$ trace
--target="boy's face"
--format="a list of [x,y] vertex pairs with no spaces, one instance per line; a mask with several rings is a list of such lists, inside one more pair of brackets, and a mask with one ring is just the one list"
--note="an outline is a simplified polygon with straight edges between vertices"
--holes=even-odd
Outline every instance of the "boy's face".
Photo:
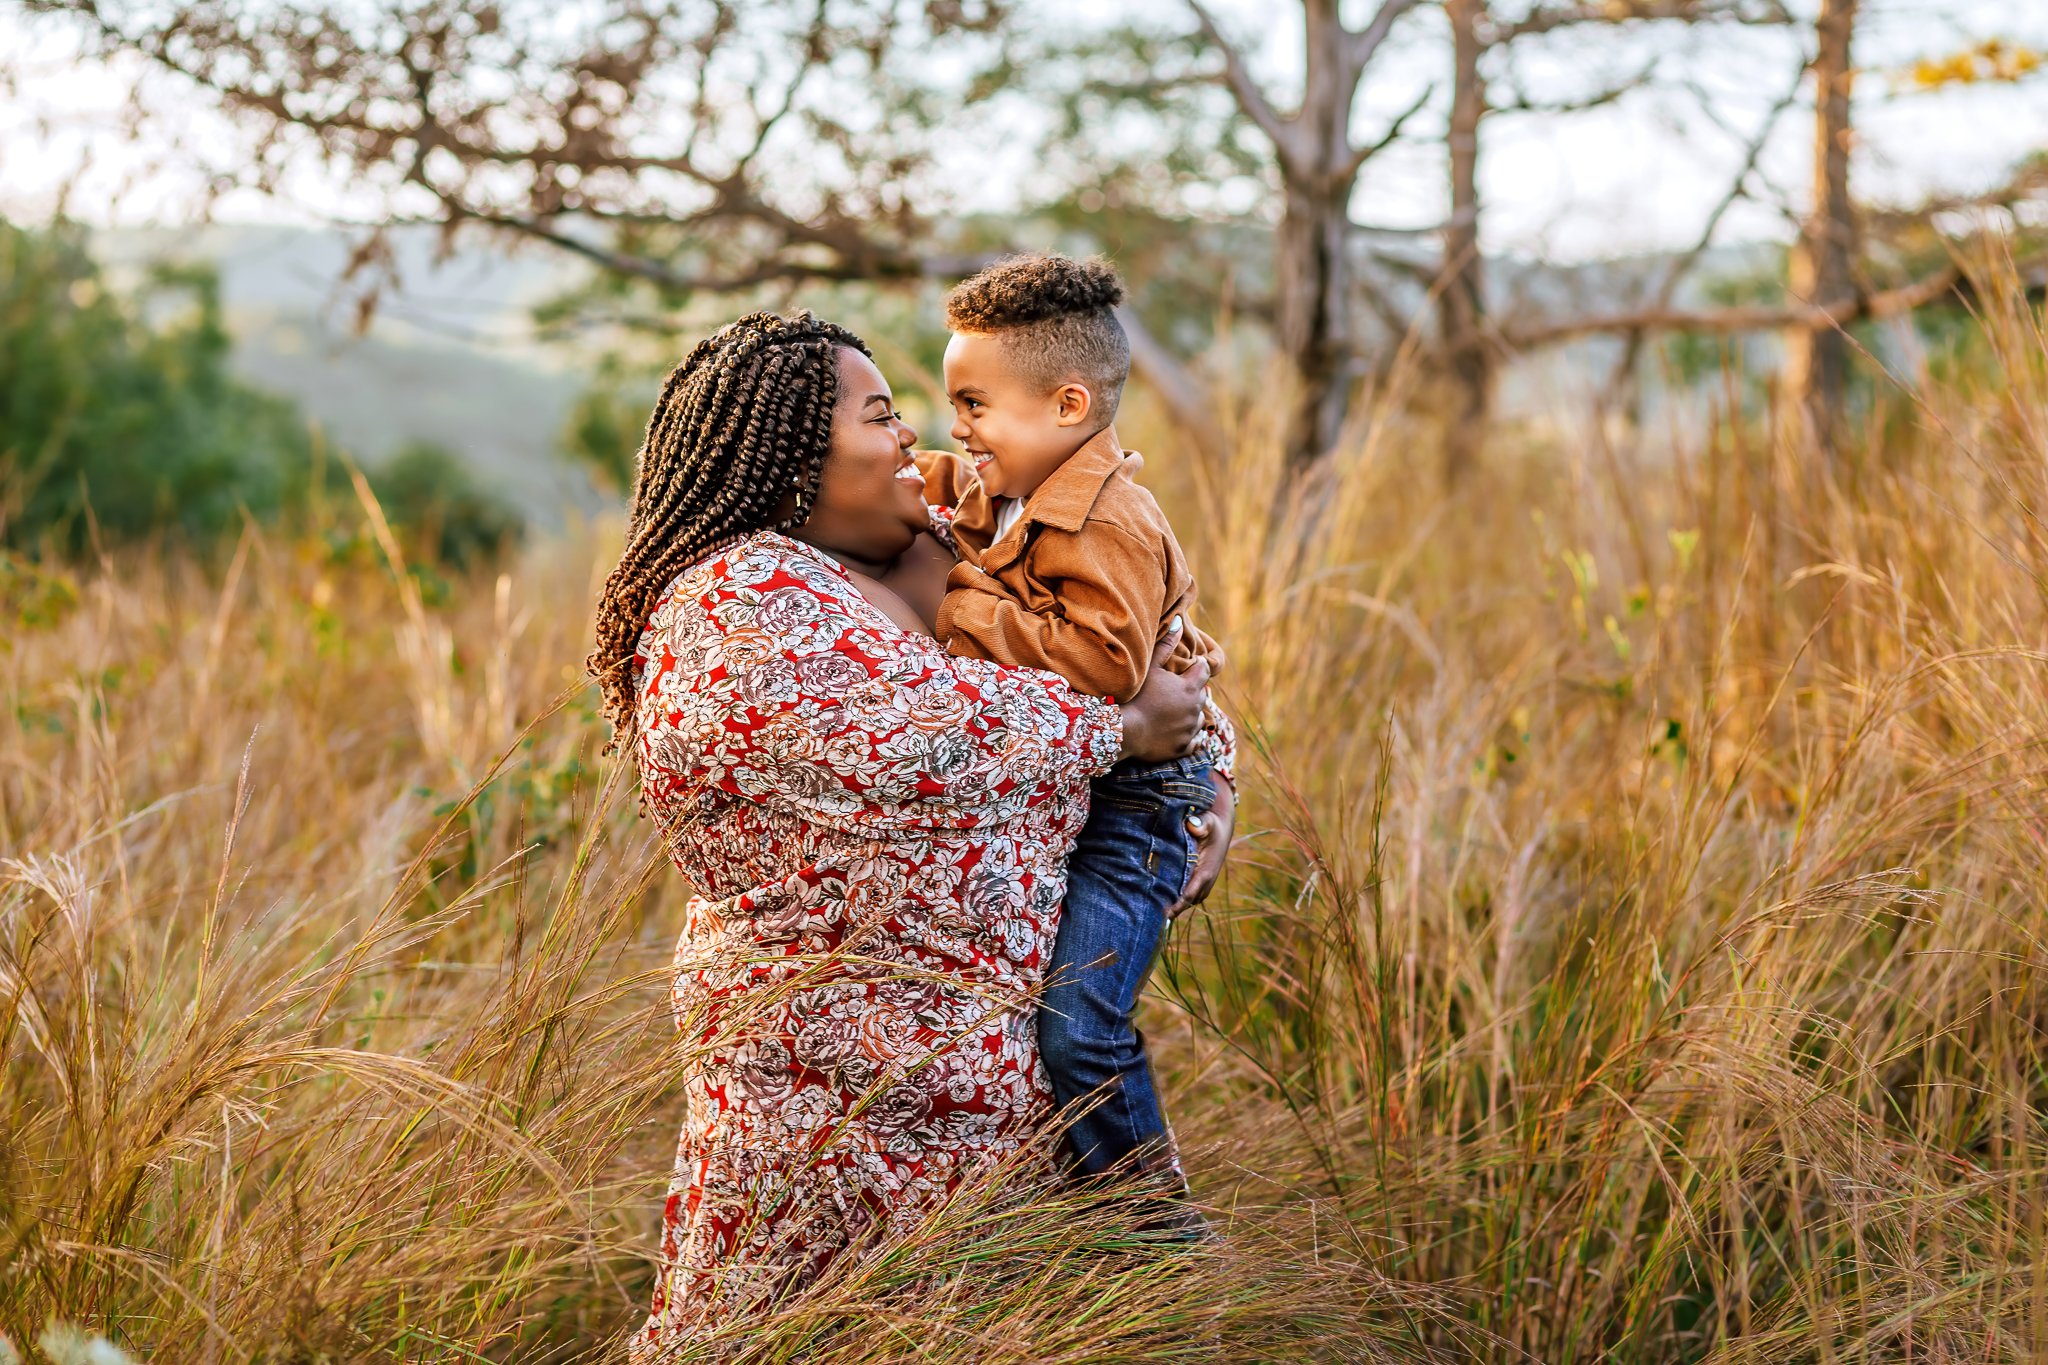
[[956,417],[950,432],[974,464],[985,490],[992,496],[1026,499],[1092,435],[1093,396],[1083,384],[1068,382],[1046,393],[1019,373],[998,336],[974,333],[955,333],[944,356],[944,381]]

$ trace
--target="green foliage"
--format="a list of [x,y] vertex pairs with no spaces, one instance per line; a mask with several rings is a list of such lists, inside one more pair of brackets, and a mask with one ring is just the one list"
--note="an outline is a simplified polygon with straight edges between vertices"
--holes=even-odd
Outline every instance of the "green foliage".
[[250,389],[228,375],[229,337],[223,325],[217,279],[209,269],[156,267],[132,298],[117,298],[88,252],[82,229],[62,223],[42,232],[0,222],[0,544],[81,552],[94,538],[116,543],[166,530],[200,540],[239,524],[242,512],[270,517],[303,495],[312,467],[313,436],[288,402]]
[[630,491],[635,478],[637,452],[652,399],[644,384],[636,384],[626,375],[627,365],[616,353],[603,357],[593,383],[577,398],[562,438],[562,451],[570,460],[586,467],[599,487],[622,495]]
[[522,536],[522,518],[502,500],[481,487],[457,455],[432,442],[416,441],[406,445],[368,476],[389,521],[423,554],[460,567],[491,558]]
[[60,624],[78,605],[78,589],[76,583],[62,572],[0,549],[0,618],[16,629],[29,629]]
[[[332,507],[352,502],[344,460],[323,458],[317,435],[290,401],[243,385],[228,372],[231,339],[223,319],[217,275],[207,266],[157,265],[132,292],[112,288],[88,250],[84,230],[63,222],[38,231],[0,221],[0,596],[19,620],[38,619],[62,609],[48,579],[12,550],[70,554],[167,533],[199,545],[240,528],[245,515],[264,521],[309,516],[318,491]],[[517,512],[479,485],[455,456],[437,446],[405,446],[370,475],[390,522],[426,557],[461,565],[496,552],[522,531]]]

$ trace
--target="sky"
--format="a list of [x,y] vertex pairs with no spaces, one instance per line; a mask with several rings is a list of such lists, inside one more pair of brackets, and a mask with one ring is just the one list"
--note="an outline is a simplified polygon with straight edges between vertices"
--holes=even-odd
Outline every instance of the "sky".
[[[1517,49],[1514,74],[1534,99],[1571,99],[1655,64],[1654,84],[1610,106],[1566,117],[1500,116],[1491,122],[1480,167],[1487,250],[1562,261],[1690,247],[1768,113],[1795,79],[1804,33],[1780,30],[1721,31],[1708,39],[1667,25],[1622,37],[1548,39]],[[62,205],[76,219],[107,225],[183,223],[194,218],[204,191],[184,148],[223,150],[235,141],[203,104],[160,82],[156,91],[179,116],[138,139],[123,132],[121,110],[134,71],[77,60],[75,44],[63,29],[0,0],[0,53],[14,54],[15,86],[0,90],[0,215],[35,222]],[[1858,39],[1856,186],[1865,200],[1896,203],[1985,188],[2027,153],[2048,149],[2048,73],[2023,83],[1915,92],[1900,78],[1916,58],[1944,55],[1982,38],[2000,35],[2048,51],[2048,0],[1867,0]],[[1811,127],[1794,108],[1770,137],[1753,183],[1756,198],[1732,209],[1715,237],[1718,243],[1784,239],[1804,199],[1811,161]],[[1362,224],[1424,228],[1444,217],[1441,148],[1421,139],[1391,150],[1370,165],[1352,210]],[[1388,49],[1367,79],[1357,136],[1375,137],[1385,118],[1441,81],[1442,43],[1419,26]],[[1223,29],[1243,39],[1257,71],[1282,96],[1299,62],[1300,33],[1263,0],[1217,0]],[[356,210],[346,191],[309,165],[284,199],[232,194],[211,209],[225,221],[315,223]],[[1099,1],[1043,0],[1067,6],[1076,24],[1116,9]],[[1178,0],[1125,0],[1123,12],[1183,13]],[[988,207],[1001,208],[1003,176],[989,176]],[[1795,12],[1810,13],[1817,0],[1790,0]]]

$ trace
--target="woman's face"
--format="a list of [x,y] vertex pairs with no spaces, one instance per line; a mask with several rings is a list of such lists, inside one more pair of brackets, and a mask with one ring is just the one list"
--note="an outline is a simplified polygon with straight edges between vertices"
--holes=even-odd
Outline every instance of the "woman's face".
[[909,455],[917,434],[895,414],[892,392],[872,360],[854,349],[841,348],[838,353],[838,394],[832,422],[830,445],[811,514],[792,534],[837,556],[879,566],[896,560],[930,524],[921,477]]

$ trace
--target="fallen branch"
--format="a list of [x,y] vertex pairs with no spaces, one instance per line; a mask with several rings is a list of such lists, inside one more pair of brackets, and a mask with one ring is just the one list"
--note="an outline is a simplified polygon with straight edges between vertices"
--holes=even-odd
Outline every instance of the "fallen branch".
[[[1968,278],[1961,264],[1952,264],[1920,280],[1896,288],[1829,303],[1742,306],[1713,310],[1693,310],[1653,307],[1612,314],[1539,322],[1522,326],[1503,325],[1489,341],[1519,350],[1571,340],[1583,336],[1635,331],[1728,334],[1800,328],[1815,330],[1841,327],[1857,321],[1886,318],[1916,311],[1952,294],[1967,294]],[[2048,252],[2015,263],[2022,275],[2048,263]]]

